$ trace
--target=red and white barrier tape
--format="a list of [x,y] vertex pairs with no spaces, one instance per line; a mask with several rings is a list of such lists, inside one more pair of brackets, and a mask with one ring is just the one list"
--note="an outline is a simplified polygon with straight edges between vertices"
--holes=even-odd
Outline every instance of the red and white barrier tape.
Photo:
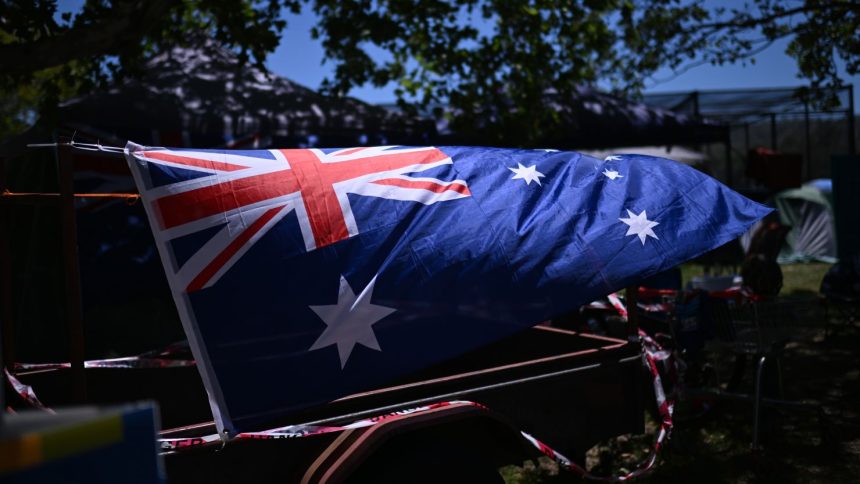
[[[84,362],[84,368],[115,369],[169,368],[195,366],[196,364],[192,357],[187,341],[180,341],[156,350],[133,356],[106,359],[88,360]],[[57,362],[55,363],[15,363],[13,368],[15,372],[26,371],[33,371],[63,369],[72,367],[70,362]]]
[[522,435],[539,450],[552,459],[562,467],[586,479],[601,482],[621,482],[631,480],[642,476],[650,472],[656,463],[658,455],[666,440],[671,434],[673,423],[672,417],[674,409],[674,401],[666,398],[657,366],[658,357],[647,349],[647,345],[643,340],[644,357],[652,377],[661,422],[651,451],[647,459],[633,470],[624,474],[608,476],[601,476],[595,475],[545,444],[527,433],[521,431]]
[[[483,408],[487,408],[482,405],[467,401],[446,401],[400,410],[386,414],[358,420],[346,425],[336,426],[294,425],[256,432],[246,432],[238,434],[233,440],[251,440],[291,439],[337,432],[366,427],[393,420],[409,415],[458,404],[468,404]],[[217,433],[203,436],[188,438],[162,438],[158,440],[163,451],[170,451],[220,442],[221,438]]]
[[[659,452],[672,432],[673,423],[674,399],[666,396],[658,366],[659,362],[667,361],[669,368],[675,369],[674,359],[671,352],[666,350],[643,331],[639,330],[643,348],[643,360],[651,375],[659,413],[661,420],[652,450],[647,459],[634,470],[625,474],[612,476],[599,476],[592,474],[582,467],[526,432],[520,431],[522,437],[542,453],[551,458],[562,467],[586,479],[603,482],[623,482],[640,477],[651,471],[656,463]],[[336,432],[371,426],[405,416],[455,404],[470,405],[486,409],[487,407],[475,402],[458,400],[437,403],[416,407],[376,417],[358,420],[347,425],[339,426],[289,426],[264,431],[240,433],[234,439],[238,440],[253,439],[290,439]],[[220,442],[221,438],[217,433],[203,436],[188,438],[165,438],[159,439],[162,450],[168,452]],[[613,306],[626,319],[628,312],[616,294],[612,294],[609,299]],[[674,371],[670,371],[671,378],[678,374]]]
[[[107,359],[95,360],[89,360],[84,362],[84,368],[117,369],[165,368],[195,366],[195,361],[191,360],[160,358],[148,358],[137,356]],[[17,371],[24,371],[47,370],[70,368],[72,363],[66,362],[58,363],[15,363],[13,368]]]
[[[671,433],[673,424],[674,400],[666,397],[657,363],[666,361],[670,370],[670,378],[677,379],[676,363],[671,352],[664,350],[660,344],[640,329],[639,333],[643,348],[643,359],[651,375],[659,413],[661,420],[652,450],[647,459],[634,470],[625,474],[613,476],[596,476],[526,432],[520,430],[521,436],[542,453],[551,458],[562,467],[587,479],[602,482],[618,482],[630,480],[648,473],[655,464],[660,450]],[[285,439],[298,438],[367,427],[417,413],[457,404],[465,404],[487,409],[484,405],[469,401],[456,400],[430,404],[359,420],[343,426],[290,426],[255,432],[239,433],[233,440]],[[136,356],[132,357],[85,361],[85,368],[156,368],[192,366],[196,363],[192,360],[179,360]],[[170,452],[221,442],[221,438],[217,433],[202,436],[183,438],[159,438],[161,451]],[[41,403],[30,386],[23,384],[4,368],[5,373],[14,390],[33,407],[51,411]],[[15,364],[16,370],[32,370],[68,368],[70,363],[48,363],[44,364]],[[615,293],[608,296],[609,301],[623,318],[627,319],[627,309]]]
[[[105,369],[139,369],[189,367],[197,365],[194,360],[185,358],[168,358],[172,355],[180,355],[183,345],[172,345],[159,352],[151,352],[136,356],[84,361],[84,367],[90,369],[94,368]],[[53,412],[50,408],[41,403],[32,387],[21,382],[5,367],[4,371],[13,390],[31,407]],[[14,363],[14,372],[53,370],[71,368],[71,363],[67,362],[57,363]]]
[[40,409],[51,413],[55,413],[51,409],[47,407],[39,400],[31,386],[25,384],[19,381],[8,369],[4,368],[3,370],[7,380],[12,388],[16,393],[17,395],[34,408]]

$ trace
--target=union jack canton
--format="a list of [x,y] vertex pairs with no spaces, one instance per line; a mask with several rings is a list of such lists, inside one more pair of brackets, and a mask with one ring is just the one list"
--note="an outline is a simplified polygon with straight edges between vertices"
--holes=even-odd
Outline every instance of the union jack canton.
[[470,196],[469,189],[463,180],[446,181],[431,177],[420,177],[413,174],[452,163],[451,158],[435,148],[368,147],[336,150],[306,149],[249,151],[230,153],[224,151],[149,149],[135,152],[137,158],[177,177],[175,182],[153,187],[145,194],[158,215],[158,228],[163,238],[170,240],[214,227],[220,227],[217,233],[180,267],[174,267],[176,280],[189,293],[211,286],[260,238],[290,212],[295,212],[305,247],[308,252],[356,235],[360,232],[347,194],[415,202],[427,205]]

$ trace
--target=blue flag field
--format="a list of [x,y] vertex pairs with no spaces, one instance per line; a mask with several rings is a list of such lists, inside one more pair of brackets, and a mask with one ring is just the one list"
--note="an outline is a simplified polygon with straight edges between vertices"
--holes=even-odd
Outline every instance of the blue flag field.
[[177,306],[207,388],[218,428],[231,434],[256,429],[272,419],[361,390],[365,390],[517,332],[683,262],[737,237],[771,210],[749,200],[694,169],[666,159],[622,154],[599,160],[572,152],[461,147],[383,147],[233,151],[156,148],[129,143],[125,153],[142,197]]

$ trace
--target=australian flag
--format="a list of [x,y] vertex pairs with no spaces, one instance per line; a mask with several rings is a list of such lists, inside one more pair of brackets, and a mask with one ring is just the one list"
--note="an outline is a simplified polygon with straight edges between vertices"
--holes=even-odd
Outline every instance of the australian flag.
[[770,209],[749,200],[694,169],[669,160],[635,155],[619,155],[600,160],[572,152],[461,147],[380,147],[235,151],[155,148],[128,143],[126,154],[147,211],[167,276],[207,389],[219,428],[231,434],[261,426],[267,421],[377,385],[514,333],[694,257],[737,237]]

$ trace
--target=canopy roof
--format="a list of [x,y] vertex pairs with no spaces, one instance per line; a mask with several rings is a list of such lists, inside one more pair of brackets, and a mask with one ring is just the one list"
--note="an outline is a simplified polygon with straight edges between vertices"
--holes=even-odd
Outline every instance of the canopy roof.
[[[546,93],[544,102],[561,115],[560,129],[547,129],[539,142],[543,147],[575,150],[617,147],[666,145],[688,145],[726,141],[729,129],[721,123],[695,115],[675,112],[615,96],[584,84],[565,96],[551,90]],[[430,112],[441,112],[445,115],[437,117],[438,144],[474,144],[482,141],[470,139],[469,135],[457,132],[449,125],[447,117],[455,113],[452,108],[445,106],[433,106]],[[490,127],[497,116],[493,107],[484,113],[485,124]],[[510,145],[518,145],[520,140],[508,139]],[[396,109],[395,105],[386,105],[391,109]]]
[[561,147],[585,148],[694,144],[725,141],[728,135],[727,127],[716,121],[691,114],[679,113],[651,105],[618,97],[588,86],[582,86],[566,99],[550,95],[550,101],[569,127],[565,132],[552,134],[548,141]]
[[68,101],[61,106],[55,121],[40,120],[30,134],[43,142],[57,128],[100,139],[102,143],[124,144],[127,139],[164,146],[224,147],[295,147],[319,145],[342,146],[377,144],[424,144],[435,130],[433,122],[397,113],[351,98],[334,98],[325,96],[289,80],[240,61],[236,53],[210,40],[204,40],[195,48],[178,47],[155,57],[146,64],[141,78],[123,83],[104,92],[96,92]]
[[[809,96],[809,87],[791,88],[744,89],[724,90],[653,93],[644,95],[644,103],[681,113],[705,116],[732,124],[750,123],[771,115],[801,115],[808,111],[815,112],[814,107],[806,100]],[[824,112],[836,114],[852,112],[852,86],[833,88],[819,88],[816,94],[833,100],[834,104]]]

